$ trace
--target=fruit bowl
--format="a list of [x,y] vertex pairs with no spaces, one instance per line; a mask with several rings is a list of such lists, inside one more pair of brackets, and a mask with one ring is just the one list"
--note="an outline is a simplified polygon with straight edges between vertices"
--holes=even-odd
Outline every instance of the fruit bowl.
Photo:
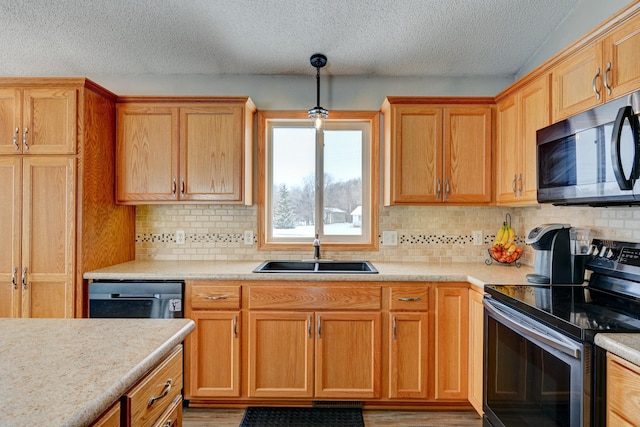
[[522,264],[518,261],[522,255],[522,251],[521,248],[517,248],[510,254],[505,254],[509,251],[501,250],[495,246],[488,249],[489,259],[485,260],[485,264],[489,265],[493,263],[494,261],[502,265],[515,265],[518,269]]

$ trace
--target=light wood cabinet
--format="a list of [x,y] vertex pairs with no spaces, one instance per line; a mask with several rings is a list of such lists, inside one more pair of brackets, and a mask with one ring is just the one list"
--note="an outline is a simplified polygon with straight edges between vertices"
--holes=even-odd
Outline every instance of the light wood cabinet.
[[455,100],[445,98],[387,97],[381,109],[384,115],[385,140],[384,199],[385,205],[448,203],[459,204],[489,204],[492,199],[491,177],[492,121],[493,98],[482,98],[457,100],[458,104],[446,104]]
[[553,83],[552,115],[555,122],[571,116],[605,102],[636,90],[640,87],[640,63],[636,54],[640,49],[640,18],[635,17],[620,24],[607,33],[561,61],[552,69]]
[[543,75],[534,80],[506,97],[499,100],[496,107],[497,150],[496,163],[496,200],[499,205],[537,204],[537,168],[536,161],[537,155],[536,134],[537,130],[550,124],[550,84],[548,75]]
[[468,393],[468,381],[467,383],[469,326],[468,319],[468,284],[462,284],[456,287],[453,283],[446,286],[437,287],[435,293],[436,318],[435,323],[435,400],[466,400]]
[[121,427],[121,409],[120,404],[121,403],[117,402],[110,407],[106,412],[90,425],[92,427]]
[[332,399],[359,399],[380,397],[381,335],[380,287],[285,287],[251,286],[249,290],[249,338],[248,358],[249,368],[249,397],[312,397]]
[[[0,133],[13,129],[13,133],[2,139],[11,143],[0,146],[0,177],[3,183],[0,193],[3,202],[0,206],[0,294],[0,317],[67,317],[82,316],[86,308],[83,274],[87,271],[130,260],[134,257],[134,230],[135,214],[132,208],[115,206],[112,189],[115,179],[114,95],[85,79],[0,79]],[[19,134],[26,130],[26,143],[22,142],[23,135],[17,135],[18,148],[12,143],[16,127]]]
[[483,377],[484,345],[484,317],[483,294],[473,289],[469,289],[469,342],[468,387],[468,397],[469,401],[477,412],[481,415],[483,414]]
[[0,154],[28,154],[32,155],[47,154],[76,154],[76,143],[77,93],[75,88],[65,87],[8,87],[0,89]]
[[252,203],[253,118],[256,108],[249,98],[239,98],[161,98],[120,98],[117,107],[117,160],[118,176],[116,188],[118,202],[125,204],[179,202],[183,203],[196,202]]
[[186,340],[186,351],[185,364],[188,374],[185,383],[185,399],[198,398],[231,397],[240,397],[241,344],[240,284],[221,284],[209,281],[186,281],[185,286],[185,316],[194,320],[196,326],[194,331]]
[[429,308],[429,294],[431,289],[427,286],[418,285],[416,286],[393,286],[390,290],[390,325],[388,333],[389,347],[389,364],[388,368],[389,384],[389,397],[393,399],[427,399],[429,395],[429,354],[431,347],[429,340],[430,335]]
[[611,353],[607,353],[607,388],[606,392],[607,416],[607,426],[635,426],[640,425],[640,367]]

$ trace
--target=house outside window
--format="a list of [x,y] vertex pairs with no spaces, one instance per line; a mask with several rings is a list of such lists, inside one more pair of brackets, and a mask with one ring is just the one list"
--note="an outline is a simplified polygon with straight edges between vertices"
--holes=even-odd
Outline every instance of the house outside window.
[[325,250],[375,250],[378,246],[379,143],[379,112],[331,112],[330,118],[326,122],[324,132],[317,133],[304,112],[267,111],[258,113],[258,162],[259,186],[258,191],[259,221],[258,240],[260,249],[308,250],[317,233]]

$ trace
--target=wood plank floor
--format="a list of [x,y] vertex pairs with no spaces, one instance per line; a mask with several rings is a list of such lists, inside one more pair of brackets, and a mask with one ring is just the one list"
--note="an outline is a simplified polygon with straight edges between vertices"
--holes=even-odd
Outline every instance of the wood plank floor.
[[[433,411],[400,411],[378,410],[364,410],[363,415],[366,427],[429,427],[433,426],[482,427],[482,421],[476,412],[470,411],[455,411],[451,412]],[[183,415],[183,427],[238,427],[244,413],[244,409],[218,409],[184,408]]]

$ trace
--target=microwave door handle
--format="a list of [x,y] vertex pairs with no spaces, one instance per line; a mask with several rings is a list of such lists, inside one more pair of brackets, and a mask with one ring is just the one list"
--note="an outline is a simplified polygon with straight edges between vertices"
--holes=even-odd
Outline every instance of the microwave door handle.
[[[630,105],[619,109],[613,128],[611,142],[611,158],[613,171],[620,190],[632,190],[635,180],[640,172],[638,166],[640,153],[638,149],[638,131],[639,127],[638,123],[638,119]],[[622,132],[626,119],[630,124],[633,135],[635,152],[634,157],[633,167],[629,178],[624,176],[620,147]]]

